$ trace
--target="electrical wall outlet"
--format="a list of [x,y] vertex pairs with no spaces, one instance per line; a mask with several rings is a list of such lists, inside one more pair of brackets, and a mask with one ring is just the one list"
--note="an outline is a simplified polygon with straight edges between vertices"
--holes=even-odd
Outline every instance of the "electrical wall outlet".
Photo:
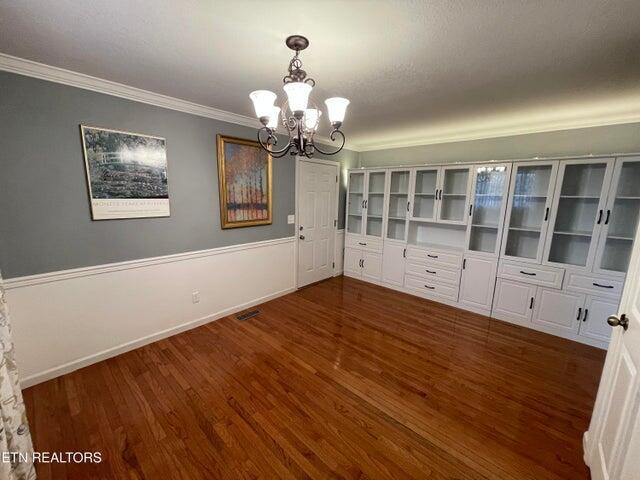
[[289,215],[288,214],[287,219],[288,224],[295,224],[295,215]]
[[199,291],[196,291],[192,292],[192,303],[194,303],[195,304],[200,302],[200,293]]

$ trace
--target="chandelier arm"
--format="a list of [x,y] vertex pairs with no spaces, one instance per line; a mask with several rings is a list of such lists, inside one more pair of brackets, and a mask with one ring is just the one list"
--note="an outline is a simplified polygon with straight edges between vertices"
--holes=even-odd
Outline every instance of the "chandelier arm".
[[[272,130],[267,127],[263,127],[258,130],[257,134],[257,138],[260,145],[264,150],[270,153],[273,158],[280,158],[284,156],[291,148],[291,141],[287,143],[285,147],[279,150],[272,150],[271,146],[277,144],[277,137],[274,135]],[[261,133],[262,131],[267,132],[268,136],[265,142],[262,138]]]
[[345,144],[346,139],[344,134],[340,130],[336,129],[331,132],[329,139],[335,142],[337,133],[341,138],[341,143],[339,147],[335,151],[331,152],[323,151],[314,141],[314,146],[315,150],[324,155],[330,156],[336,154],[342,150]]

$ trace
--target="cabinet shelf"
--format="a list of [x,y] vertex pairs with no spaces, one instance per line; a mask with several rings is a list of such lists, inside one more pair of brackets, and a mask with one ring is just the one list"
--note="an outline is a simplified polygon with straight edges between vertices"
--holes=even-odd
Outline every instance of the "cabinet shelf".
[[528,232],[540,233],[541,231],[540,229],[529,227],[509,227],[509,230],[519,231]]
[[368,192],[369,195],[384,195],[384,192]]
[[436,195],[433,193],[425,193],[415,192],[414,195],[416,196],[433,197]]
[[608,239],[623,241],[628,241],[632,242],[633,240],[633,238],[632,237],[620,236],[612,235],[608,235],[607,238]]
[[481,193],[477,193],[473,196],[478,197],[488,197],[499,198],[503,196],[502,194],[491,194]]
[[527,194],[514,194],[513,197],[523,198],[527,198],[542,199],[547,198],[547,195]]
[[442,193],[442,196],[445,197],[453,197],[462,198],[466,197],[466,194],[447,193]]
[[485,224],[472,224],[472,227],[482,228],[493,229],[497,229],[498,227],[498,225]]
[[363,192],[359,191],[351,191],[350,190],[349,195],[363,195]]
[[553,234],[564,235],[578,236],[585,237],[590,237],[592,236],[592,232],[580,231],[554,231]]
[[408,192],[390,192],[390,195],[400,195],[407,196],[408,194]]
[[367,218],[373,218],[380,219],[384,217],[382,215],[374,214],[369,214],[368,213]]
[[636,196],[617,196],[616,195],[615,200],[621,200],[636,201],[640,200],[640,197]]
[[406,217],[402,217],[390,216],[387,218],[390,220],[402,221],[406,221],[407,219]]
[[579,195],[560,195],[561,200],[562,199],[578,199],[593,200],[597,200],[601,197],[597,196]]

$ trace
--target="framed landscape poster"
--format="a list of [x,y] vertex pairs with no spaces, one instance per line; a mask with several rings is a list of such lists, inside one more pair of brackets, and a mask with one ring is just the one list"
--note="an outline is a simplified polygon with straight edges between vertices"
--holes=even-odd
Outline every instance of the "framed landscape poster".
[[167,173],[166,143],[165,138],[81,125],[81,133],[90,199],[93,220],[156,217],[166,217],[170,215]]
[[217,135],[218,168],[221,216],[221,228],[231,228],[270,224],[272,223],[272,158],[270,154],[261,148],[258,142],[220,135]]

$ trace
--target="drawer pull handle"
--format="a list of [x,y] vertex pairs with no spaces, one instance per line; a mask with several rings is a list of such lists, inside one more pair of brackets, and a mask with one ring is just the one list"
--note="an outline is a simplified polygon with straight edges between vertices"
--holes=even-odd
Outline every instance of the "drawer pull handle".
[[531,297],[530,302],[529,309],[533,309],[534,303],[534,297]]
[[615,286],[609,285],[602,285],[595,282],[593,282],[593,286],[599,287],[602,288],[613,289],[614,287]]
[[603,210],[601,210],[603,209],[599,210],[597,222],[595,223],[600,224],[601,224],[603,214]]
[[433,258],[438,258],[438,255],[435,255],[427,254],[428,257]]
[[359,245],[365,246],[368,244],[365,242],[358,242]]
[[427,269],[425,269],[426,272],[432,274],[436,274],[436,271],[432,271]]
[[425,288],[432,290],[436,289],[435,288],[435,287],[427,285],[425,285],[424,284]]
[[604,224],[607,225],[609,224],[610,216],[611,211],[609,210],[607,210],[607,213],[606,218]]
[[587,320],[588,313],[588,309],[585,308],[583,320],[583,322],[586,322]]
[[536,276],[537,274],[533,272],[528,272],[521,270],[520,269],[520,273],[526,275],[532,276]]
[[582,309],[583,308],[579,307],[577,316],[576,320],[578,320],[579,321],[582,314]]
[[549,212],[549,207],[547,207],[545,211],[545,214],[544,221],[547,221],[548,220]]
[[406,258],[406,248],[404,248],[403,251],[403,258]]

